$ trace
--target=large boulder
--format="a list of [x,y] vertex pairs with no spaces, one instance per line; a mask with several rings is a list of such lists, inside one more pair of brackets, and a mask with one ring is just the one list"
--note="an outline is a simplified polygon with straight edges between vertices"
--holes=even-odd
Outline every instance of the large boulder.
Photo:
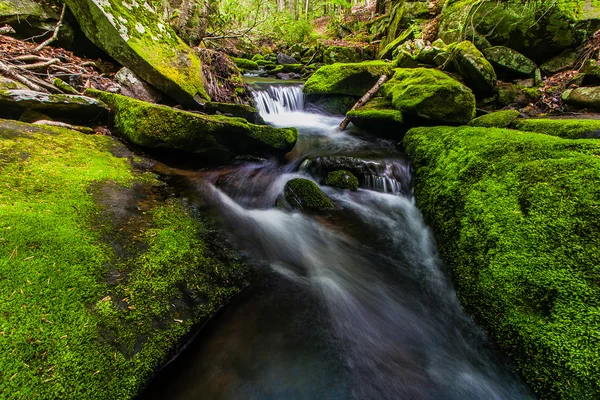
[[541,134],[490,128],[455,127],[428,127],[410,129],[403,142],[414,163],[416,201],[435,234],[441,256],[453,277],[458,297],[467,311],[473,315],[500,348],[513,360],[521,375],[541,399],[600,399],[600,344],[595,327],[600,326],[600,254],[600,156],[600,141],[593,139],[570,140]]
[[464,41],[456,45],[454,52],[454,66],[458,73],[462,76],[466,83],[477,95],[484,96],[490,95],[494,88],[497,80],[497,76],[493,67],[486,59],[483,54],[479,51],[473,43],[469,41]]
[[347,116],[354,125],[363,129],[377,136],[401,140],[407,128],[401,111],[394,109],[390,100],[383,97],[377,97],[370,101],[364,106],[348,112]]
[[529,119],[519,119],[513,124],[516,129],[523,131],[534,132],[571,139],[590,138],[600,138],[600,120],[588,119],[559,119],[537,118],[531,118]]
[[596,110],[600,110],[600,87],[581,87],[579,88],[566,90],[562,95],[562,101],[567,104],[583,108],[588,108]]
[[243,118],[234,118],[221,115],[207,115],[179,110],[169,107],[144,102],[120,95],[90,89],[86,92],[97,97],[109,105],[114,116],[114,124],[120,135],[131,143],[142,147],[171,149],[195,153],[204,156],[206,161],[226,161],[237,155],[250,154],[266,155],[264,154],[282,155],[292,150],[296,142],[298,134],[294,128],[276,128],[269,126],[251,124]]
[[483,35],[494,45],[500,45],[512,48],[538,63],[569,48],[576,47],[590,37],[600,26],[600,6],[593,0],[576,0],[529,2],[518,0],[508,0],[503,2],[468,0],[449,0],[445,3],[441,16],[439,26],[440,37],[447,43],[468,39],[476,35]]
[[425,123],[462,124],[467,124],[475,115],[475,97],[469,88],[442,72],[434,69],[419,68],[407,69],[397,68],[392,78],[380,88],[380,92],[391,101],[393,108],[402,112],[404,118],[411,117]]
[[303,88],[303,92],[308,95],[343,95],[361,97],[377,82],[381,75],[390,75],[392,72],[392,64],[384,61],[369,61],[371,62],[353,63],[340,63],[321,67],[307,80]]
[[498,70],[510,76],[521,77],[532,77],[537,67],[535,63],[520,53],[514,50],[504,46],[495,46],[484,49],[482,52],[486,59]]
[[134,399],[160,367],[189,339],[188,335],[215,313],[221,305],[248,284],[249,270],[222,237],[200,220],[198,211],[190,207],[148,169],[153,163],[131,152],[115,138],[108,135],[87,135],[67,129],[0,120],[0,265],[3,331],[0,358],[3,394],[20,393],[43,399]]
[[121,85],[121,93],[130,97],[136,98],[136,99],[149,102],[158,103],[162,98],[162,94],[154,88],[142,80],[129,69],[124,67],[119,70],[115,76],[115,80]]
[[129,3],[116,0],[65,0],[78,21],[82,30],[89,39],[121,64],[128,68],[145,81],[188,108],[198,108],[209,99],[204,87],[201,62],[196,53],[181,40],[170,27],[168,23],[162,21],[149,3],[144,0],[134,0]]

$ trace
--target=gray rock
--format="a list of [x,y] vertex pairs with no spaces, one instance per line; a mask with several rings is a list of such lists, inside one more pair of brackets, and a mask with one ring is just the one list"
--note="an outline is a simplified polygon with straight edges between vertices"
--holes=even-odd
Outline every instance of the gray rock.
[[295,59],[281,52],[277,54],[277,62],[282,65],[291,64],[299,64],[299,62]]
[[292,72],[290,73],[280,73],[276,74],[276,78],[282,80],[301,79],[302,79],[302,75]]
[[584,108],[588,108],[598,110],[600,110],[600,87],[581,87],[579,88],[566,90],[562,96],[562,100],[567,104]]
[[162,98],[162,94],[157,90],[142,80],[129,69],[125,67],[120,69],[115,76],[115,80],[122,86],[121,94],[140,100],[154,103],[158,103]]
[[108,108],[102,101],[89,97],[78,95],[52,94],[37,92],[29,90],[6,90],[0,92],[0,104],[6,109],[33,110],[40,111],[51,116],[66,116],[75,119],[88,119],[107,116]]

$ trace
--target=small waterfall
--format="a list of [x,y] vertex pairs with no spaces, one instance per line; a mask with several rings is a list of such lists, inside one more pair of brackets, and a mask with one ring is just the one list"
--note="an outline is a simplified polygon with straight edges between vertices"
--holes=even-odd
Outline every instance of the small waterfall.
[[257,89],[252,92],[259,112],[263,117],[270,114],[280,114],[288,112],[296,112],[304,110],[304,95],[302,92],[302,86],[298,85],[282,85],[280,86],[270,86],[264,89]]

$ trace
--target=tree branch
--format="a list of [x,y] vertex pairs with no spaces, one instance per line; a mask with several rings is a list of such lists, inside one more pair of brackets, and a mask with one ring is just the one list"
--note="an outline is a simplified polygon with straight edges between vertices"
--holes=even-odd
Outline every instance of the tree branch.
[[66,2],[63,6],[59,20],[57,24],[51,37],[45,41],[35,48],[35,51],[39,51],[43,48],[56,40],[57,40],[59,31],[62,26],[65,13],[66,9]]

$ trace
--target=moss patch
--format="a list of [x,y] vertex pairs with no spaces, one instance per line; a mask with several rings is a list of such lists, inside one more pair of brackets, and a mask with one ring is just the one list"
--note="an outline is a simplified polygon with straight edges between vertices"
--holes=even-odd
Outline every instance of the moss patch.
[[330,199],[320,189],[317,184],[307,179],[299,178],[295,178],[286,183],[284,192],[287,203],[293,208],[301,210],[316,211],[330,209],[334,207]]
[[404,144],[414,163],[416,200],[434,230],[441,254],[453,276],[459,298],[467,309],[515,362],[523,377],[542,399],[595,399],[600,397],[600,339],[596,327],[600,325],[600,206],[600,142],[596,140],[570,140],[544,135],[502,129],[459,127],[414,128],[406,134]]
[[513,126],[522,131],[535,132],[572,139],[585,138],[600,138],[600,120],[584,119],[579,120],[575,119],[520,119]]
[[309,95],[343,95],[361,97],[376,83],[380,76],[386,74],[391,76],[392,70],[391,63],[383,61],[371,61],[369,62],[344,64],[340,63],[321,67],[307,80],[303,88],[303,92]]
[[326,180],[326,185],[336,187],[342,189],[346,189],[354,191],[358,190],[359,184],[358,178],[348,171],[344,170],[338,170],[329,173]]
[[520,114],[518,110],[503,110],[501,111],[493,112],[474,119],[467,125],[478,127],[490,127],[504,128],[509,127],[512,123],[516,121]]
[[246,59],[232,57],[232,59],[235,64],[240,70],[245,71],[254,71],[259,70],[259,65],[254,61]]
[[[127,202],[117,201],[123,192],[156,191],[161,185],[154,175],[135,171],[130,164],[134,157],[118,158],[112,152],[128,152],[111,137],[87,135],[61,128],[45,127],[0,120],[0,288],[2,321],[0,327],[0,398],[36,398],[124,399],[133,397],[193,325],[214,312],[217,306],[241,288],[244,270],[238,263],[225,264],[208,256],[203,238],[207,231],[178,200],[161,201],[147,197]],[[107,185],[116,196],[112,202],[107,197]],[[102,205],[96,201],[100,194],[104,201]]]

